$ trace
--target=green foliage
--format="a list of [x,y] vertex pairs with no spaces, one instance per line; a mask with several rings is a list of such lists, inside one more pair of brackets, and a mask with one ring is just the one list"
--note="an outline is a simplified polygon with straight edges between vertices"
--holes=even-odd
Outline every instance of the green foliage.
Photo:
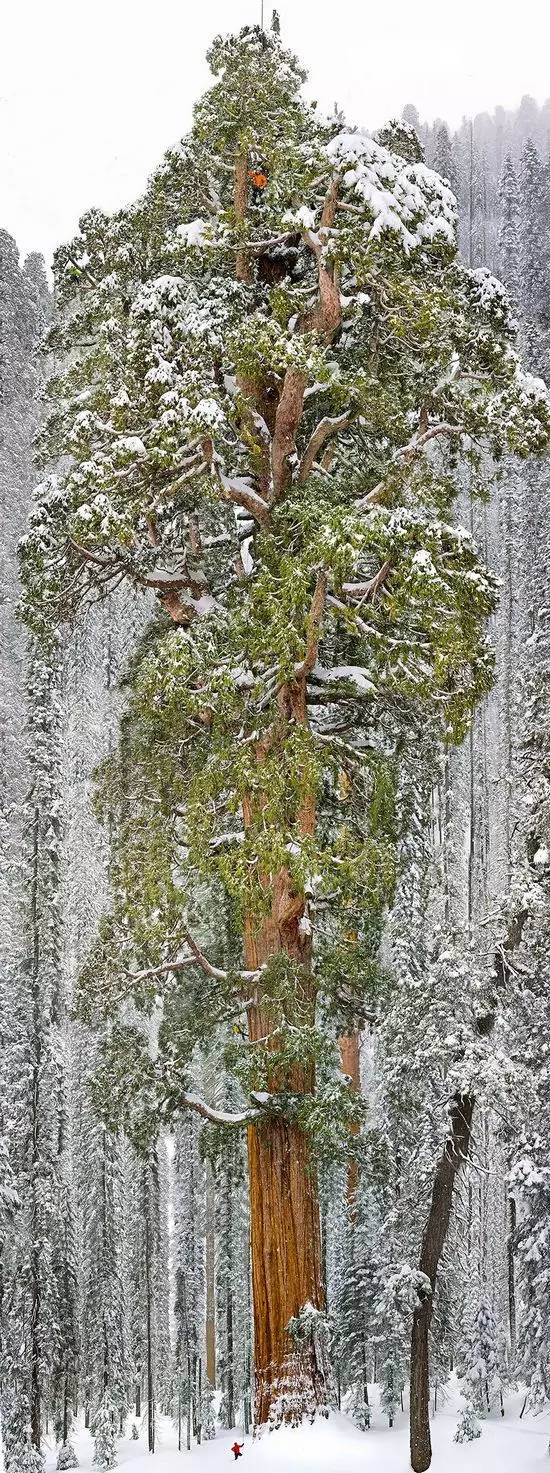
[[[78,1011],[86,1021],[107,1020],[108,1041],[96,1096],[105,1119],[124,1119],[140,1142],[179,1106],[196,1048],[217,1026],[242,1028],[259,992],[266,1011],[265,1039],[253,1044],[233,1035],[225,1058],[246,1096],[300,1121],[322,1156],[341,1153],[357,1104],[334,1064],[338,1028],[360,1022],[385,983],[377,954],[386,911],[392,900],[401,830],[395,799],[402,749],[423,728],[435,745],[463,740],[476,703],[491,684],[493,666],[484,626],[495,606],[496,584],[452,512],[461,466],[468,463],[477,495],[486,495],[489,457],[543,451],[550,435],[550,406],[544,386],[521,371],[506,293],[487,271],[468,272],[457,259],[454,197],[422,162],[407,129],[377,141],[335,118],[326,123],[299,96],[304,73],[273,31],[250,27],[210,48],[214,84],[197,106],[190,136],[167,154],[140,201],[110,217],[92,210],[55,261],[59,314],[52,341],[62,370],[52,379],[41,453],[46,479],[38,490],[21,554],[24,617],[40,639],[57,639],[59,623],[123,583],[162,606],[131,667],[119,747],[98,773],[98,810],[113,835],[112,907],[79,983]],[[276,925],[274,892],[285,894],[289,919],[269,948],[284,953],[244,978],[244,940]],[[193,931],[214,969],[188,950]],[[266,188],[252,190],[249,175],[261,166]],[[318,1081],[317,1093],[295,1086],[300,1075]],[[161,1014],[152,1051],[146,1032]]]

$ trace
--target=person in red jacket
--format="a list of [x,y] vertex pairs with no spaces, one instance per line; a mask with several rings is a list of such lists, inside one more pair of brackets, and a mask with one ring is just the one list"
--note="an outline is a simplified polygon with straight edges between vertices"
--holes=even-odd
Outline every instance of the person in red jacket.
[[235,1441],[230,1450],[234,1453],[235,1460],[242,1456],[242,1448],[244,1447],[244,1443],[239,1445],[237,1441]]

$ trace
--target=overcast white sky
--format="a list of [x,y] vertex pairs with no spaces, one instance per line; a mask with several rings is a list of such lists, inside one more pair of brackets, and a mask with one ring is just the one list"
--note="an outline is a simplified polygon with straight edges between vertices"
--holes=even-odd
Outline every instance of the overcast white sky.
[[[166,147],[188,129],[193,101],[209,81],[203,55],[213,35],[259,19],[261,0],[79,0],[0,0],[0,224],[14,235],[23,253],[39,248],[50,258],[54,245],[74,233],[80,212],[94,204],[111,209],[137,195]],[[427,119],[443,115],[456,124],[463,114],[518,104],[525,92],[542,102],[550,93],[550,0],[342,0],[278,0],[284,37],[310,69],[310,93],[330,108],[336,100],[353,120],[374,128],[412,100]],[[273,0],[265,0],[267,21]]]

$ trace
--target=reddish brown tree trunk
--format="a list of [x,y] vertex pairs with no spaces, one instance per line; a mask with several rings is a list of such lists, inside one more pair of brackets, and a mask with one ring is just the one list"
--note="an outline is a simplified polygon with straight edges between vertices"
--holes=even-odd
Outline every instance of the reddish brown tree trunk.
[[316,1182],[311,1168],[307,1138],[297,1127],[281,1119],[249,1130],[249,1153],[252,1279],[254,1314],[255,1386],[255,1422],[260,1425],[271,1419],[299,1421],[304,1412],[327,1400],[325,1364],[317,1364],[313,1345],[299,1351],[292,1342],[287,1329],[290,1320],[308,1303],[319,1309],[325,1305],[321,1268],[320,1225]]
[[[322,1279],[320,1220],[316,1178],[305,1133],[294,1123],[284,1119],[270,1118],[248,1130],[248,1139],[255,1372],[255,1421],[259,1426],[271,1419],[298,1421],[304,1412],[327,1400],[325,1365],[317,1363],[314,1346],[298,1351],[287,1331],[289,1322],[307,1303],[321,1310],[325,1305]],[[292,892],[286,871],[281,871],[274,884],[271,916],[257,930],[250,921],[245,932],[246,966],[254,969],[282,950],[307,969],[310,963],[311,939],[300,932],[299,921],[304,909],[303,898]],[[283,1080],[275,1074],[269,1086],[298,1094],[314,1090],[314,1071],[296,1068]],[[250,1040],[265,1038],[274,1023],[261,1001],[249,1014]],[[314,1016],[313,988],[297,1002],[300,1014]]]
[[432,1454],[429,1415],[429,1332],[433,1311],[433,1302],[439,1265],[449,1226],[454,1188],[457,1173],[468,1155],[470,1143],[474,1100],[471,1096],[456,1096],[451,1107],[450,1132],[436,1170],[430,1206],[422,1240],[419,1269],[429,1279],[431,1291],[423,1295],[413,1317],[410,1376],[410,1445],[411,1465],[415,1473],[425,1473],[430,1466]]
[[[317,1184],[306,1134],[292,1120],[271,1117],[248,1131],[255,1372],[255,1421],[259,1426],[269,1420],[295,1421],[327,1400],[327,1368],[312,1343],[298,1350],[287,1331],[289,1322],[306,1304],[324,1309],[320,1221]],[[305,896],[294,889],[289,872],[283,868],[269,885],[270,907],[268,916],[260,923],[253,917],[246,918],[244,942],[246,966],[253,971],[282,951],[301,969],[296,994],[296,1022],[313,1023],[315,1015],[315,984],[311,974],[311,934],[301,923],[305,914]],[[280,693],[280,710],[298,722],[307,722],[305,682],[318,637],[324,594],[323,580],[319,578],[312,605],[308,648],[300,679]],[[273,1072],[268,1082],[270,1091],[300,1096],[315,1090],[314,1068],[296,1066],[282,1074],[275,1056]],[[257,1005],[249,1010],[249,1036],[253,1042],[270,1036],[276,1023],[260,990]],[[304,835],[314,833],[316,815],[314,798],[305,793],[297,814],[298,830]],[[250,804],[244,804],[244,822],[247,827],[254,817]],[[266,753],[258,749],[259,763]]]

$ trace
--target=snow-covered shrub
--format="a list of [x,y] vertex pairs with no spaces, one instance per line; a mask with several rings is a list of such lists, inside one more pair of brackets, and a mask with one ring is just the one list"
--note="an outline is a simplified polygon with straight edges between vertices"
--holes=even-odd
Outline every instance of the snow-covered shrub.
[[110,1469],[117,1466],[117,1441],[116,1430],[115,1409],[110,1397],[106,1392],[97,1409],[93,1424],[94,1448],[94,1464],[101,1468]]
[[214,1402],[214,1391],[210,1383],[207,1381],[202,1390],[201,1403],[201,1414],[202,1436],[204,1440],[210,1440],[214,1438],[216,1433],[213,1404]]
[[456,1429],[454,1440],[457,1443],[470,1442],[480,1437],[481,1430],[473,1405],[469,1404],[464,1408]]
[[56,1466],[58,1470],[64,1470],[80,1466],[74,1449],[70,1443],[66,1442],[62,1444],[59,1452]]

